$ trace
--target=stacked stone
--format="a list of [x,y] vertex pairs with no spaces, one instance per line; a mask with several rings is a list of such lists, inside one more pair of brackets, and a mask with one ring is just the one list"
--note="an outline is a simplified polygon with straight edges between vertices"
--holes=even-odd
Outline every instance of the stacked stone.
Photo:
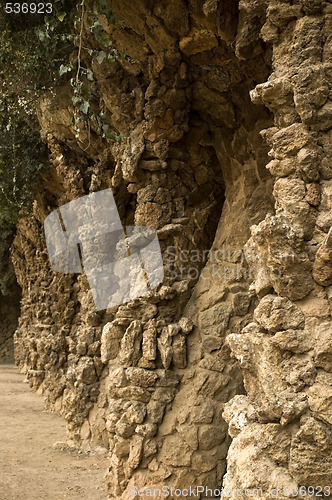
[[14,347],[13,336],[17,325],[20,312],[20,307],[19,303],[20,297],[20,292],[19,287],[14,285],[11,291],[8,295],[2,295],[0,306],[0,321],[1,325],[0,336],[0,363],[13,363],[14,359]]
[[[332,79],[331,2],[302,0],[293,2],[283,1],[267,1],[267,18],[261,32],[262,39],[273,46],[273,71],[268,81],[257,86],[250,94],[254,103],[267,105],[275,114],[275,126],[264,131],[263,135],[271,147],[269,169],[274,178],[275,215],[269,215],[259,224],[252,227],[246,253],[255,277],[252,287],[260,301],[253,315],[253,322],[246,326],[239,335],[230,335],[227,340],[234,356],[240,360],[247,396],[237,396],[226,405],[224,416],[229,423],[229,431],[233,439],[228,456],[228,468],[224,486],[232,490],[260,488],[264,498],[269,498],[268,489],[273,488],[283,498],[292,491],[295,497],[315,495],[322,488],[326,495],[332,484],[331,438],[332,434],[332,402],[331,255],[330,229],[332,225],[331,199],[332,119],[331,86]],[[244,1],[240,4],[246,9],[251,7]]]
[[18,301],[19,297],[19,291],[15,289],[15,295],[11,295],[3,297],[2,298],[0,309],[1,328],[0,337],[0,363],[13,363],[14,359],[14,350],[13,335],[17,325],[19,313],[19,305]]

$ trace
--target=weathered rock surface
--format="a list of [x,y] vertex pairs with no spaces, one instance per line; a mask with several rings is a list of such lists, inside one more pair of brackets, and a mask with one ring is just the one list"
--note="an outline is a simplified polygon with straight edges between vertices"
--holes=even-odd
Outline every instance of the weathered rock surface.
[[[276,201],[276,213],[252,228],[252,236],[247,245],[248,259],[254,270],[254,282],[252,287],[261,299],[253,314],[258,326],[244,328],[241,334],[230,335],[226,341],[235,357],[240,360],[247,396],[227,402],[223,415],[229,423],[229,431],[234,438],[228,452],[227,471],[224,481],[225,488],[260,488],[263,492],[263,498],[269,498],[268,490],[273,487],[280,497],[287,497],[292,490],[295,496],[314,494],[322,487],[328,496],[332,483],[330,442],[332,430],[330,415],[331,409],[331,317],[330,296],[331,274],[330,228],[331,209],[329,202],[331,125],[328,118],[331,89],[330,69],[331,57],[331,6],[330,2],[268,2],[266,21],[261,31],[262,38],[273,46],[273,60],[272,73],[267,82],[257,86],[250,94],[254,102],[266,105],[275,115],[275,126],[263,132],[271,148],[269,155],[273,160],[266,166],[276,179],[273,193]],[[260,260],[259,266],[255,260],[255,254]]]
[[19,303],[20,297],[20,292],[18,287],[14,287],[11,294],[6,296],[2,296],[0,304],[0,322],[1,326],[0,333],[0,363],[14,363],[14,345],[13,336],[17,326],[20,313],[20,307]]

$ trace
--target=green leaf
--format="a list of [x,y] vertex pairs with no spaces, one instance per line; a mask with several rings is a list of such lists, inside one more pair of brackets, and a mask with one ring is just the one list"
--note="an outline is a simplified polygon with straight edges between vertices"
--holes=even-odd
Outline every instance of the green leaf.
[[66,14],[65,12],[62,12],[58,14],[57,17],[61,23],[62,21],[63,23],[64,17],[65,19]]
[[112,8],[104,8],[101,13],[105,16],[110,23],[113,24],[115,23],[115,18],[111,9]]
[[73,104],[76,105],[82,101],[82,99],[80,97],[74,96],[72,99]]
[[102,27],[102,26],[99,20],[98,20],[90,27],[92,28],[90,28],[92,32],[101,27]]
[[37,28],[36,33],[38,37],[41,42],[45,42],[45,41],[50,39],[50,35],[47,32]]
[[100,65],[103,62],[106,56],[106,53],[104,51],[100,51],[97,57],[96,58],[97,61]]
[[79,106],[79,110],[84,114],[87,115],[90,107],[90,105],[88,101],[84,101],[80,107]]
[[109,129],[109,125],[105,124],[102,126],[102,130],[106,137],[106,133],[107,134]]
[[109,125],[105,124],[102,127],[103,137],[107,138],[105,139],[110,139],[114,140],[118,143],[121,143],[122,139],[122,136],[117,134],[115,131],[109,130]]
[[94,81],[94,77],[93,73],[89,68],[87,71],[87,79],[90,81]]
[[73,69],[69,66],[64,66],[66,65],[61,64],[59,71],[60,76],[61,76],[66,73],[71,71]]

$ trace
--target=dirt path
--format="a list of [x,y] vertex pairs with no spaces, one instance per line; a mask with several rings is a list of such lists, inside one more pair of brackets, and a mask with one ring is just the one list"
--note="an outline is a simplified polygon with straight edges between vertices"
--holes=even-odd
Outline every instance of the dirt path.
[[0,500],[106,500],[103,477],[107,466],[105,458],[100,456],[88,456],[66,451],[53,447],[54,443],[65,440],[65,425],[61,417],[55,414],[49,413],[44,410],[42,397],[34,393],[27,384],[23,382],[24,378],[13,365],[0,365]]

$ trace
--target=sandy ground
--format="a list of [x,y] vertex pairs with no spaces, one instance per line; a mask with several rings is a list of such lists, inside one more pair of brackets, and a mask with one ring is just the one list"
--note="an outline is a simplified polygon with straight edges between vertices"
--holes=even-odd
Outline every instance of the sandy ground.
[[71,452],[60,446],[53,447],[55,442],[65,442],[65,424],[61,417],[55,414],[46,412],[43,405],[43,398],[32,391],[27,383],[23,383],[24,378],[13,365],[0,365],[0,500],[106,500],[103,476],[107,468],[106,458],[102,456],[82,454]]

